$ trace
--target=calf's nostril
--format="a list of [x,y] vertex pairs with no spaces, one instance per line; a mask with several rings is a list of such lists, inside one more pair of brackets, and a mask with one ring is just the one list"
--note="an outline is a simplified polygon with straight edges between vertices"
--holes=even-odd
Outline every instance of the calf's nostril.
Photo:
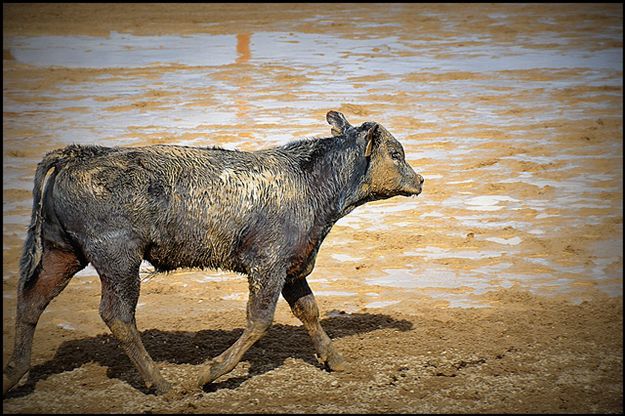
[[422,175],[418,174],[417,175],[417,179],[420,185],[422,185],[424,183],[424,179]]

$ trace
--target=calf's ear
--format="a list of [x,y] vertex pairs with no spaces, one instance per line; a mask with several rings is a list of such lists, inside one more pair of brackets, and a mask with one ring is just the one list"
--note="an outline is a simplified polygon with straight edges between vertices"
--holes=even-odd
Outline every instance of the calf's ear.
[[334,137],[343,134],[347,129],[353,126],[350,124],[342,113],[332,110],[327,113],[326,118],[329,124],[332,126],[331,131]]
[[365,153],[365,157],[370,157],[372,153],[374,147],[378,145],[379,139],[379,126],[376,122],[367,132],[365,137],[366,143]]

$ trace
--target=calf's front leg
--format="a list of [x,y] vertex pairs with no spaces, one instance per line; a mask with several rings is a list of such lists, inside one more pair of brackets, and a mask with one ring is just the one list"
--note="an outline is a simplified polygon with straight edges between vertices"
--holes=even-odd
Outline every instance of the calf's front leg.
[[249,273],[250,291],[247,307],[247,326],[238,340],[225,351],[213,360],[201,371],[198,381],[200,387],[215,380],[219,377],[231,371],[238,363],[249,348],[264,335],[272,323],[278,298],[285,279],[285,271],[280,271],[271,270],[266,272]]
[[342,356],[333,345],[331,340],[321,326],[319,319],[319,310],[313,294],[304,276],[288,280],[282,290],[283,297],[287,300],[294,315],[301,321],[311,337],[315,348],[317,352],[317,360],[328,368],[333,371],[343,371],[345,368],[345,362]]

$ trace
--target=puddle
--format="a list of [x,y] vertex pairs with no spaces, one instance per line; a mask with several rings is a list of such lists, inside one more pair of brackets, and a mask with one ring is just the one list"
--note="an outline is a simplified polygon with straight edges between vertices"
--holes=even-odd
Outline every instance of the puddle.
[[380,301],[367,303],[364,308],[385,308],[385,307],[399,303],[401,301],[392,300],[388,301]]
[[555,263],[549,260],[542,258],[527,258],[526,261],[534,264],[538,264],[553,270],[566,273],[583,273],[588,269],[584,266],[562,266]]
[[489,212],[502,210],[507,211],[521,208],[522,206],[520,200],[506,195],[476,195],[464,197],[462,196],[453,196],[443,201],[442,204],[448,207],[465,209],[471,211],[489,211]]
[[450,308],[485,308],[490,306],[489,304],[482,302],[478,300],[468,298],[467,294],[456,294],[445,292],[435,292],[431,291],[427,293],[427,296],[435,300],[443,300],[447,302]]
[[60,322],[62,323],[58,323],[57,326],[58,327],[65,330],[71,331],[75,331],[76,329],[72,324],[65,322]]
[[486,289],[490,285],[478,279],[469,278],[465,275],[459,274],[452,270],[434,266],[427,269],[418,271],[406,269],[384,269],[385,276],[369,278],[365,278],[365,283],[369,285],[376,285],[416,289],[436,288],[455,289],[465,287],[472,288],[480,292]]
[[90,264],[88,264],[85,268],[74,275],[76,277],[89,277],[98,276],[98,274],[95,268]]
[[499,244],[508,245],[517,245],[521,243],[522,239],[518,237],[507,238],[492,237],[488,237],[490,238],[485,238],[485,240],[495,242]]
[[229,281],[233,280],[233,277],[229,276],[214,276],[210,275],[212,276],[204,276],[194,280],[201,283],[206,282],[220,282]]
[[474,197],[470,198],[465,201],[468,205],[467,209],[473,210],[488,211],[497,211],[505,207],[498,205],[499,203],[504,201],[517,202],[520,200],[515,199],[508,196],[492,195],[481,195]]
[[346,296],[354,296],[358,294],[354,292],[344,291],[323,290],[315,290],[314,293],[315,296],[337,296],[341,297]]
[[16,224],[24,226],[28,226],[30,223],[30,218],[26,216],[22,215],[3,215],[3,225],[8,224]]
[[427,260],[452,258],[475,259],[482,259],[499,257],[511,251],[474,250],[468,250],[446,249],[430,246],[426,246],[417,250],[404,252],[404,255],[409,256],[421,257]]
[[[364,279],[366,284],[371,285],[387,286],[405,289],[418,290],[420,294],[435,299],[439,299],[447,301],[450,307],[464,308],[469,307],[487,307],[487,304],[471,298],[471,295],[479,295],[500,286],[491,284],[485,279],[475,277],[470,273],[457,273],[452,270],[434,266],[420,271],[404,269],[384,269],[385,276]],[[391,305],[400,301],[375,301],[369,303],[366,307],[383,307]],[[464,293],[454,293],[453,290],[465,289]]]
[[486,275],[493,275],[493,273],[496,273],[509,268],[512,266],[512,263],[506,262],[501,262],[503,263],[499,263],[492,265],[481,266],[476,268],[473,268],[472,271],[478,273]]
[[242,292],[238,293],[232,293],[221,297],[222,300],[229,300],[246,301],[248,298],[248,293]]
[[108,37],[80,36],[53,36],[15,37],[11,39],[9,48],[15,59],[26,64],[44,66],[54,66],[74,68],[132,68],[152,65],[179,64],[193,66],[215,66],[233,63],[236,58],[236,35],[141,36],[112,32]]
[[[74,275],[76,277],[91,277],[98,276],[97,270],[93,266],[90,262],[86,267]],[[139,273],[142,278],[148,277],[155,272],[154,268],[148,261],[144,260],[140,265]]]
[[346,254],[334,253],[330,256],[332,257],[339,261],[343,262],[347,261],[348,262],[355,262],[359,261],[363,259],[362,257],[356,257]]
[[[488,32],[462,33],[445,16],[437,15],[447,36],[393,33],[394,23],[361,22],[359,35],[348,37],[339,34],[267,31],[250,33],[143,36],[112,32],[107,36],[6,36],[3,44],[18,65],[32,65],[37,75],[5,73],[4,87],[3,220],[4,240],[14,247],[25,239],[14,230],[29,225],[33,171],[45,152],[69,143],[132,146],[160,143],[252,150],[283,144],[297,138],[330,135],[324,116],[327,109],[341,109],[355,125],[367,120],[381,121],[403,144],[407,159],[426,179],[424,191],[417,199],[398,198],[361,206],[336,223],[330,254],[335,271],[311,276],[309,282],[332,283],[342,274],[354,273],[355,262],[378,262],[383,275],[364,278],[365,291],[373,285],[397,287],[448,300],[451,306],[481,305],[471,296],[514,284],[535,290],[567,292],[577,282],[591,280],[601,289],[613,293],[622,288],[622,272],[614,272],[622,262],[622,47],[622,28],[583,30],[583,42],[578,42],[581,28],[516,35],[513,39]],[[552,238],[567,239],[581,253],[579,263],[563,264],[561,247],[550,244]],[[222,282],[231,279],[226,273],[189,273],[193,282]],[[392,307],[398,300],[375,297],[368,307]],[[317,296],[356,296],[357,291],[314,291]],[[525,255],[534,245],[544,243],[545,253],[538,259]],[[492,17],[502,25],[517,18],[516,11]],[[72,69],[57,82],[45,78],[65,69]],[[435,261],[423,270],[412,267],[411,261]],[[141,267],[142,278],[149,277],[154,269],[145,261]],[[98,276],[91,264],[77,276]],[[547,269],[549,273],[527,273],[528,265]],[[476,235],[470,246],[459,244],[470,232]],[[577,234],[587,236],[583,247],[576,247]],[[323,18],[311,16],[309,21],[324,27]],[[5,278],[15,275],[15,260]],[[227,299],[243,300],[237,292]],[[467,293],[451,293],[466,287]]]

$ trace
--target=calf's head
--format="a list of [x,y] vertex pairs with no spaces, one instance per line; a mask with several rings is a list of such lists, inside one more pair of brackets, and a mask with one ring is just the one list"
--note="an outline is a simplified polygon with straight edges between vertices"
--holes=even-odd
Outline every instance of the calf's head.
[[364,150],[361,156],[367,160],[367,168],[360,191],[370,199],[384,199],[399,195],[408,196],[418,196],[422,191],[424,178],[415,172],[405,159],[404,149],[397,139],[380,124],[373,122],[366,122],[357,127],[352,126],[340,112],[330,111],[327,115],[327,120],[331,126],[332,134],[336,136],[342,135],[353,136],[362,144],[364,143]]

